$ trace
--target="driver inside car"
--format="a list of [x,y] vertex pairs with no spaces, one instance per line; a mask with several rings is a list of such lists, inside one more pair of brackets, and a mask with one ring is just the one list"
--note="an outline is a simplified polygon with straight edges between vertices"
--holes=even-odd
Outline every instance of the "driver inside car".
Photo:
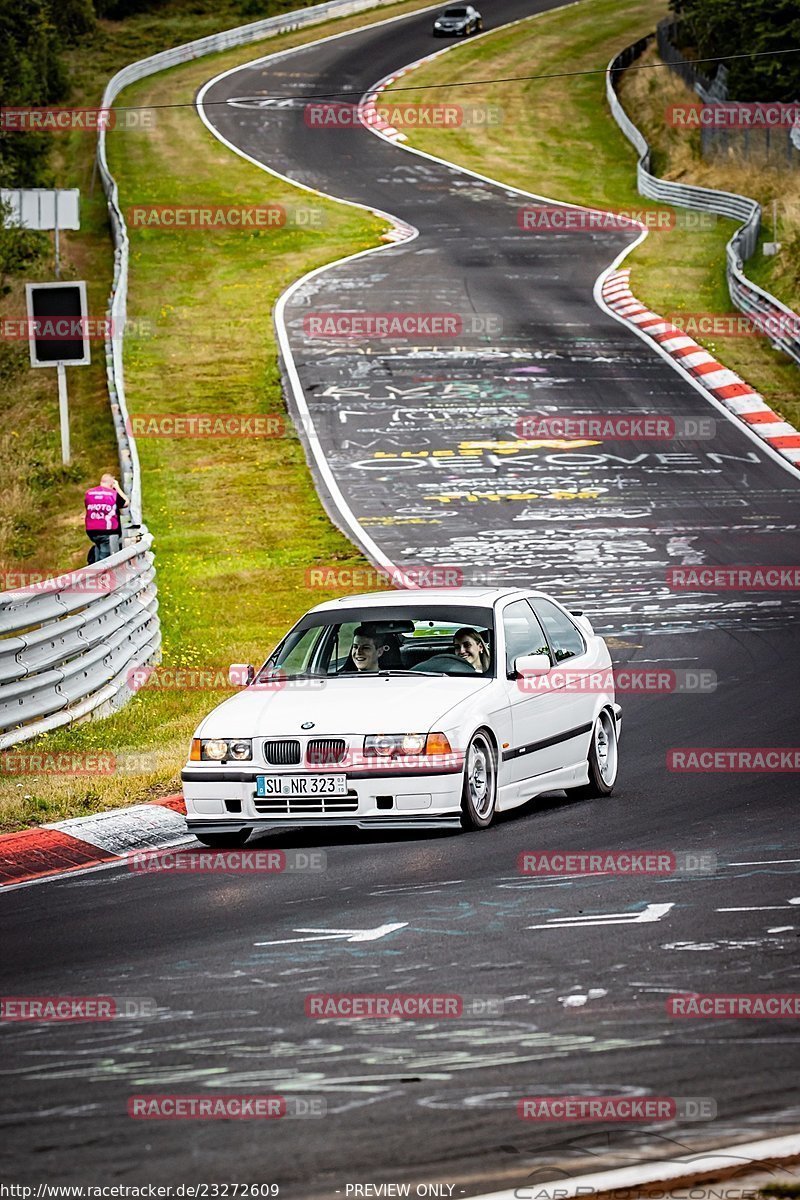
[[382,669],[391,669],[400,665],[395,660],[396,644],[391,634],[382,633],[377,626],[365,623],[357,627],[354,632],[350,656],[353,664],[359,673],[376,672]]

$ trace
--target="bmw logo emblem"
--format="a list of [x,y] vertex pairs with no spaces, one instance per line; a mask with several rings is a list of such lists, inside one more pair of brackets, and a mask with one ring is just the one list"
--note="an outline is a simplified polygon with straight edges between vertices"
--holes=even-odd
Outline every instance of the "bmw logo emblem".
[[315,723],[310,721],[307,721],[301,724],[301,730],[309,730],[313,728]]

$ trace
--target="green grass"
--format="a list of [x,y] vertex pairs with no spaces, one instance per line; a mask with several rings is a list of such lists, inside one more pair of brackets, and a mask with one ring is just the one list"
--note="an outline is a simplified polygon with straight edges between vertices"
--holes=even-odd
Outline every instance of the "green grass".
[[[470,42],[403,77],[393,88],[404,101],[485,104],[503,109],[503,124],[485,129],[476,126],[407,131],[411,145],[516,186],[556,199],[626,211],[661,208],[637,194],[635,179],[636,154],[615,123],[606,104],[603,69],[617,51],[655,28],[668,7],[659,0],[583,0],[582,4],[536,17],[522,25]],[[725,282],[725,246],[736,225],[720,218],[711,229],[679,227],[651,234],[627,259],[635,295],[658,312],[725,313],[733,311]],[[737,371],[789,420],[800,422],[800,375],[796,366],[760,338],[697,338],[729,367]],[[660,136],[665,104],[686,97],[681,82],[664,70],[628,72],[621,93],[628,112],[651,140],[657,140],[657,172],[673,162],[673,174],[693,183],[697,163],[686,143]],[[466,85],[470,81],[584,71],[597,73],[556,78]],[[791,270],[792,254],[786,254],[771,268],[758,266],[759,271]]]
[[[128,313],[146,332],[127,341],[125,365],[128,402],[131,413],[191,413],[284,414],[272,320],[272,305],[290,282],[312,268],[380,242],[384,224],[363,211],[319,199],[283,183],[229,152],[202,126],[191,104],[199,85],[215,73],[266,52],[251,46],[164,72],[126,91],[119,103],[141,105],[183,103],[185,107],[159,110],[156,130],[109,134],[109,163],[118,180],[123,210],[138,202],[167,204],[200,199],[217,203],[313,205],[322,222],[317,229],[286,227],[257,233],[132,230]],[[140,439],[144,516],[155,536],[165,667],[227,668],[229,662],[261,659],[294,619],[335,592],[307,589],[305,571],[313,563],[366,566],[349,541],[329,522],[316,495],[299,441],[287,417],[287,435],[279,438],[191,439]],[[146,687],[115,717],[56,732],[19,749],[136,754],[136,769],[109,776],[0,776],[0,828],[9,829],[156,797],[177,790],[190,735],[198,720],[226,693]],[[99,378],[93,407],[75,387],[75,440],[84,470],[74,486],[73,513],[46,543],[56,568],[77,564],[85,553],[80,496],[87,479],[115,461],[113,436]],[[104,302],[109,256],[104,202],[97,193],[84,206],[82,232],[69,240],[73,261],[92,282],[96,305]],[[274,51],[376,18],[373,13],[269,40]],[[416,6],[407,4],[380,11],[380,17]],[[87,170],[87,163],[75,161],[73,179]]]

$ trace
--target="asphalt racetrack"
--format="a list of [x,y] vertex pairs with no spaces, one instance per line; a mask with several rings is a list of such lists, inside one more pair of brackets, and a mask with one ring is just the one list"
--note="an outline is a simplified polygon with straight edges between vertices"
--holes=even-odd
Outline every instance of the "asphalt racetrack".
[[[798,479],[593,300],[593,283],[634,235],[536,232],[518,227],[519,194],[413,155],[365,130],[314,129],[304,117],[308,96],[357,96],[383,77],[434,49],[428,13],[352,33],[226,74],[204,92],[204,115],[223,138],[259,162],[307,186],[390,213],[419,236],[326,270],[294,290],[285,310],[288,343],[303,394],[291,402],[310,452],[316,438],[332,475],[316,479],[331,514],[371,555],[396,564],[458,564],[466,579],[539,587],[588,612],[621,664],[714,672],[714,691],[624,696],[621,779],[609,801],[568,801],[558,793],[515,811],[482,835],[393,836],[304,831],[252,843],[325,851],[327,871],[289,875],[137,875],[120,866],[17,890],[4,896],[4,991],[20,994],[102,994],[153,997],[159,1017],[96,1025],[5,1029],[2,1175],[72,1182],[277,1182],[288,1197],[344,1196],[347,1184],[417,1181],[450,1185],[461,1196],[777,1134],[798,1126],[798,1022],[669,1018],[664,999],[675,992],[798,992],[798,835],[796,774],[776,772],[678,772],[666,770],[670,747],[789,747],[800,721],[798,604],[793,592],[678,593],[665,584],[667,568],[689,564],[792,564],[797,556]],[[519,418],[534,411],[652,414],[717,422],[713,437],[553,446],[519,442]],[[517,1100],[531,1094],[644,1095],[713,1100],[717,1117],[628,1125],[550,1125],[518,1119]],[[691,851],[714,855],[709,871],[665,876],[525,877],[516,870],[520,850],[599,847]],[[325,1100],[326,1116],[265,1121],[134,1121],[126,1113],[131,1094],[272,1093]],[[307,993],[396,991],[501,1000],[503,1013],[448,1020],[313,1020],[304,1014]],[[458,337],[412,341],[313,336],[310,315],[352,311],[450,313],[463,318]],[[517,0],[491,0],[482,6],[487,29],[550,7]],[[373,929],[373,941],[302,938]]]

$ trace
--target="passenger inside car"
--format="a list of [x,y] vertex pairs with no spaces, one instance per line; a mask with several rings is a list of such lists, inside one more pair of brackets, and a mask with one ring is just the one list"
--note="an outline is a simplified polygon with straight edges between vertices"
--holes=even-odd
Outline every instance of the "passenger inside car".
[[489,649],[481,635],[472,627],[463,627],[456,632],[453,638],[453,647],[456,655],[471,666],[477,673],[484,673],[489,670],[491,659]]

